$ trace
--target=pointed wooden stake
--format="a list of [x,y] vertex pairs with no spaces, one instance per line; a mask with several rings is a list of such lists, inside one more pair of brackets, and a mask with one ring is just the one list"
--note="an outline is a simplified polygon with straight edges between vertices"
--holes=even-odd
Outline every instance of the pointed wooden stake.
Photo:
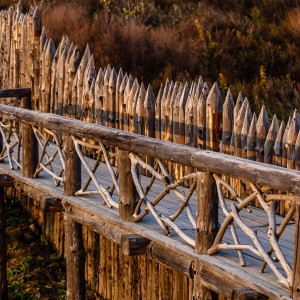
[[256,161],[260,162],[264,162],[264,148],[265,140],[267,136],[269,129],[269,121],[267,113],[265,106],[263,106],[260,113],[256,126],[256,134],[257,132],[256,139]]
[[275,142],[279,128],[279,124],[276,115],[274,115],[268,134],[265,141],[264,148],[264,162],[269,164],[273,164],[274,158],[273,160],[274,152],[274,148]]
[[206,148],[206,106],[207,98],[209,93],[209,89],[207,83],[204,83],[199,99],[197,105],[197,126],[198,148],[201,149],[205,150]]
[[233,128],[233,118],[234,106],[234,102],[230,89],[228,89],[228,90],[225,101],[223,107],[223,113],[222,140],[222,153],[229,154],[230,154],[230,144]]
[[219,152],[220,150],[220,138],[221,132],[222,110],[223,110],[220,91],[216,82],[214,84],[207,98],[206,109],[206,149],[209,150]]

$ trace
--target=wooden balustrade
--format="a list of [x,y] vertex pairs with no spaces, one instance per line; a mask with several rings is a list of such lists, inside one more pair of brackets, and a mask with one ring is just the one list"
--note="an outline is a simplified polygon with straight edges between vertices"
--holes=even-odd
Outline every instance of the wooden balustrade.
[[[121,221],[133,221],[132,216],[137,202],[135,186],[132,180],[131,164],[129,156],[130,152],[151,156],[161,160],[165,160],[190,167],[198,170],[196,174],[197,186],[197,203],[195,253],[205,254],[213,244],[218,225],[217,214],[218,205],[216,193],[216,185],[213,175],[215,173],[236,177],[269,188],[275,188],[300,195],[300,188],[299,184],[300,176],[298,171],[273,166],[205,150],[199,150],[192,148],[130,133],[115,129],[88,123],[60,116],[3,105],[0,105],[0,114],[12,117],[24,127],[34,125],[61,132],[64,141],[65,169],[64,183],[65,195],[73,196],[80,188],[80,162],[71,135],[100,142],[110,146],[118,147],[119,191],[119,210]],[[71,232],[75,240],[69,240],[68,245],[78,254],[77,258],[70,258],[69,265],[77,264],[77,269],[82,269],[82,262],[84,258],[84,254],[80,244],[81,234],[79,224],[71,219],[72,218],[66,209],[67,202],[65,206],[66,216],[66,233]],[[207,284],[202,284],[201,279],[202,265],[196,262],[194,266],[196,285],[194,291],[195,300],[206,295],[215,296],[213,292],[207,288]],[[294,270],[292,291],[296,300],[298,296],[299,276],[298,272],[299,268],[298,246],[299,234],[296,229]],[[23,143],[23,148],[31,149],[32,143]],[[298,229],[299,223],[298,213],[295,220]],[[23,149],[23,159],[27,152]],[[82,284],[74,283],[79,288]],[[76,296],[67,296],[71,299]]]

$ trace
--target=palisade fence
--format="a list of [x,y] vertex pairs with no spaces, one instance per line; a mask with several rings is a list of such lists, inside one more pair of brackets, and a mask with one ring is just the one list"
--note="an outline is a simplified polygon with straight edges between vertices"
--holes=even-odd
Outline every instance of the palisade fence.
[[[235,102],[229,89],[223,103],[219,87],[216,83],[210,88],[201,76],[196,82],[188,83],[168,81],[161,86],[157,96],[155,96],[151,85],[145,86],[128,74],[108,66],[96,71],[94,59],[87,44],[82,58],[77,47],[65,35],[57,48],[42,26],[41,12],[39,7],[31,7],[28,13],[22,14],[21,1],[15,10],[12,6],[6,11],[0,11],[0,26],[1,30],[0,43],[1,50],[0,63],[0,89],[19,88],[31,88],[32,92],[33,109],[83,120],[140,134],[197,148],[216,151],[248,159],[293,169],[300,170],[300,119],[296,109],[287,123],[279,122],[275,115],[271,121],[264,105],[258,117],[252,112],[247,99],[240,93]],[[188,171],[181,166],[169,163],[167,167],[174,178],[180,178]],[[277,206],[277,213],[284,215],[288,208],[282,200]],[[247,190],[247,185],[235,180],[240,193]],[[5,99],[3,103],[8,104],[9,100]]]

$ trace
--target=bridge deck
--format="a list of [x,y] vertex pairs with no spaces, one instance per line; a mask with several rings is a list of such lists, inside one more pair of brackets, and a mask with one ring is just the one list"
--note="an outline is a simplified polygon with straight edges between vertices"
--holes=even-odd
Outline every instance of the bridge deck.
[[[130,232],[140,234],[185,256],[198,261],[204,265],[236,282],[254,289],[263,293],[274,299],[289,298],[289,292],[287,288],[282,285],[277,283],[277,279],[267,266],[265,273],[261,274],[259,270],[262,263],[262,259],[260,259],[248,251],[244,251],[244,255],[247,265],[246,267],[241,267],[236,251],[223,250],[213,256],[195,254],[193,248],[185,243],[171,228],[171,237],[166,236],[158,224],[153,216],[149,214],[138,223],[133,223],[120,221],[117,209],[108,207],[104,202],[100,195],[88,195],[73,197],[64,196],[63,185],[55,186],[53,179],[48,173],[42,171],[38,178],[35,179],[23,178],[20,169],[11,170],[8,163],[4,163],[0,165],[0,173],[8,174],[12,176],[18,181],[39,191],[39,193],[53,196],[66,201],[79,210],[86,212],[92,216],[96,216],[104,222],[113,224]],[[269,243],[262,240],[267,229],[268,225],[265,212],[256,208],[252,208],[252,214],[242,210],[240,214],[246,224],[252,229],[256,230],[258,237],[260,238],[265,249],[269,249]],[[280,241],[281,248],[291,266],[293,262],[294,230],[291,223],[285,231],[285,234]],[[175,212],[181,202],[174,194],[170,193],[155,207],[158,212],[168,216]],[[183,212],[178,218],[175,223],[190,237],[194,237],[195,231],[192,227],[185,212]],[[107,168],[105,164],[100,164],[97,173],[97,178],[102,185],[106,186],[111,186],[112,182]],[[163,190],[164,185],[159,182],[155,182],[149,194],[150,199]],[[251,244],[250,238],[243,235],[241,229],[237,228],[237,233],[242,244]],[[195,212],[196,200],[195,201],[195,194],[189,202]],[[219,222],[222,223],[224,215],[221,209],[219,209]],[[82,172],[83,181],[89,176],[83,167]],[[231,234],[227,233],[225,237],[225,241],[232,242]],[[150,179],[142,175],[142,181],[145,185]],[[93,163],[92,159],[88,159],[89,165]],[[181,191],[187,191],[182,186]],[[89,186],[93,189],[93,183]],[[117,195],[113,195],[116,201]],[[59,167],[54,164],[54,168]]]

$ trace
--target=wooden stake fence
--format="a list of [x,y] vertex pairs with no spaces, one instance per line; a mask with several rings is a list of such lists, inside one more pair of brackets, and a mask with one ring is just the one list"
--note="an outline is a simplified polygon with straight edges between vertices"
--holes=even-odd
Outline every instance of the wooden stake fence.
[[[81,58],[77,47],[65,35],[57,48],[42,26],[40,7],[33,8],[26,14],[21,13],[21,4],[16,8],[0,12],[1,33],[0,42],[2,54],[0,58],[0,88],[27,87],[32,89],[32,108],[47,112],[55,113],[111,127],[123,129],[132,132],[198,148],[211,150],[249,159],[290,168],[298,168],[299,162],[295,146],[299,132],[299,117],[296,111],[286,126],[282,121],[280,127],[275,115],[271,123],[266,108],[262,107],[258,120],[249,105],[248,99],[239,94],[235,102],[229,89],[224,102],[216,82],[210,89],[201,76],[198,81],[191,84],[168,81],[160,87],[156,98],[150,85],[146,87],[121,69],[117,71],[109,65],[96,72],[94,59],[88,44]],[[169,163],[168,169],[173,177],[177,179],[190,170]],[[280,214],[285,215],[285,208],[281,207]]]

